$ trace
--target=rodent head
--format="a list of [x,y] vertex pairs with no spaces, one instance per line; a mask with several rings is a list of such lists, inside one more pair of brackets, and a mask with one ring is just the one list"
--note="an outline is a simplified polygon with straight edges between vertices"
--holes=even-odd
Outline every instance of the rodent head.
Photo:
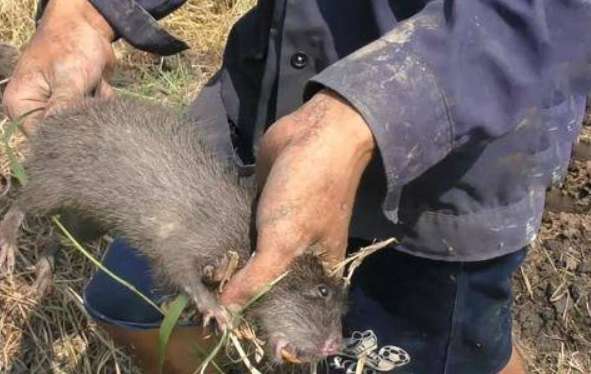
[[276,363],[280,363],[285,360],[296,362],[313,362],[335,354],[339,351],[342,341],[342,327],[341,320],[345,310],[345,294],[343,282],[333,277],[329,276],[317,257],[312,255],[302,255],[292,266],[289,273],[256,303],[248,314],[249,319],[256,322],[258,336],[267,343],[268,353]]

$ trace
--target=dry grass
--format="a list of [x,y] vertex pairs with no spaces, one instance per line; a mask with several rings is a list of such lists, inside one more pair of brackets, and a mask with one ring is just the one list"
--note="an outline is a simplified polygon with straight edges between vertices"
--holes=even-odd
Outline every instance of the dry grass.
[[167,29],[190,45],[192,50],[199,51],[204,51],[212,53],[220,58],[229,28],[234,24],[237,19],[254,5],[255,1],[251,0],[220,0],[216,1],[208,0],[193,0],[188,2],[183,6],[182,11],[174,13],[163,22]]
[[34,11],[37,0],[3,0],[0,4],[0,40],[13,45],[20,46],[27,42],[34,31]]
[[591,253],[587,233],[591,231],[591,218],[588,214],[556,213],[547,212],[539,237],[532,245],[528,260],[516,277],[516,286],[515,311],[518,324],[516,331],[524,345],[523,350],[531,361],[531,374],[585,374],[591,372],[591,336],[589,328],[591,324],[591,274],[585,269],[591,265],[589,257]]
[[162,21],[168,31],[188,43],[191,48],[178,56],[162,58],[135,50],[120,42],[116,44],[115,48],[119,63],[119,67],[112,82],[120,92],[149,99],[155,99],[173,104],[188,104],[203,85],[219,67],[226,38],[230,28],[239,17],[254,5],[255,0],[190,0],[181,9]]
[[[84,312],[81,302],[81,291],[94,270],[93,266],[73,250],[61,250],[55,276],[55,283],[51,293],[45,297],[38,297],[31,286],[34,279],[34,262],[44,247],[52,229],[47,220],[30,220],[19,242],[20,254],[17,258],[17,267],[14,276],[0,279],[0,372],[5,373],[132,373],[137,372],[128,356],[113,345],[109,338],[94,325]],[[95,254],[103,251],[104,243],[93,247]]]

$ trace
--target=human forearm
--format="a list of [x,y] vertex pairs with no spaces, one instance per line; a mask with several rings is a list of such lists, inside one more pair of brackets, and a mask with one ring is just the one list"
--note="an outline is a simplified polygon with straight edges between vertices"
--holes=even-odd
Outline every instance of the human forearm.
[[258,202],[256,223],[257,235],[256,254],[246,267],[233,278],[221,298],[226,305],[243,304],[262,287],[287,270],[292,262],[300,255],[311,252],[321,253],[328,264],[333,265],[344,259],[352,210],[356,193],[362,174],[373,156],[375,145],[372,135],[364,120],[350,104],[328,89],[318,93],[298,110],[274,123],[263,137],[257,159],[257,176],[262,192]]
[[452,150],[462,146],[498,138],[512,131],[521,123],[534,123],[536,112],[572,95],[585,93],[589,85],[587,75],[591,44],[584,33],[591,18],[590,4],[584,1],[559,2],[551,1],[480,0],[467,2],[433,1],[421,12],[375,42],[329,67],[317,77],[309,88],[313,92],[320,87],[331,88],[350,101],[365,118],[373,132],[383,163],[389,187],[393,190],[406,184],[440,161]]

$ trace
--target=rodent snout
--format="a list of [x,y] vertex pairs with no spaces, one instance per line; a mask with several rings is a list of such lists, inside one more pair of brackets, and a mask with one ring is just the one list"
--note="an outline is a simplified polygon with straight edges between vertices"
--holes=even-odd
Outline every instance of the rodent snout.
[[340,352],[342,344],[342,336],[334,334],[322,342],[323,343],[315,347],[313,346],[308,346],[307,348],[295,346],[287,340],[281,338],[275,342],[274,347],[275,359],[280,362],[283,361],[294,363],[310,362],[313,361],[337,354]]
[[331,356],[336,354],[340,351],[342,344],[342,337],[340,336],[330,336],[324,343],[321,349],[321,354],[324,356]]

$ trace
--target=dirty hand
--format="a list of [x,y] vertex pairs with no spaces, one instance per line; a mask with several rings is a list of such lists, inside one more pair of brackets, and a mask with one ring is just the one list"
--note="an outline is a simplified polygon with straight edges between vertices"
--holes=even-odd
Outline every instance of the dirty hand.
[[371,159],[375,145],[371,131],[359,113],[346,101],[331,91],[325,90],[317,94],[297,111],[277,121],[263,137],[257,159],[257,178],[262,191],[258,205],[256,221],[257,231],[256,253],[249,263],[230,280],[221,297],[222,303],[231,310],[238,310],[264,287],[287,270],[294,259],[313,246],[322,250],[329,265],[337,263],[344,258],[347,243],[349,226],[355,195],[363,172]]
[[35,34],[22,54],[4,94],[3,103],[7,114],[14,119],[36,109],[43,109],[26,117],[24,124],[25,131],[29,132],[34,129],[35,124],[47,114],[68,103],[90,95],[101,96],[108,96],[112,94],[112,90],[107,81],[115,60],[111,44],[115,33],[104,19],[87,0],[50,0]]

